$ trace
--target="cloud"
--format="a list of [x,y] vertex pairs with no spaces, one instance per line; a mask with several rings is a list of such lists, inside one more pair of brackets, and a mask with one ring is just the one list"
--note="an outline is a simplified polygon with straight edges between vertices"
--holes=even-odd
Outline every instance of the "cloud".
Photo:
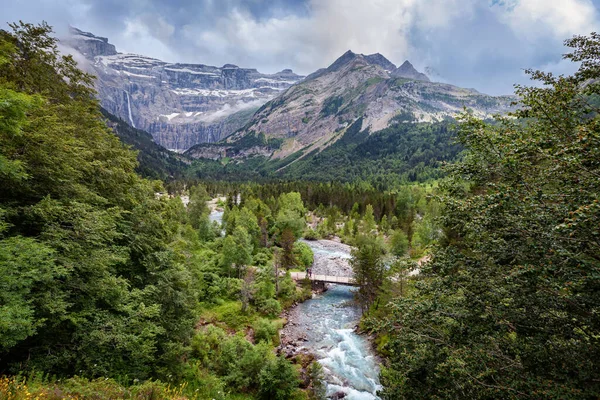
[[594,4],[589,0],[510,0],[503,4],[496,3],[494,7],[498,10],[500,19],[525,38],[529,40],[535,40],[541,37],[550,35],[559,39],[563,39],[576,33],[589,33],[598,28],[598,15]]
[[431,68],[437,71],[441,80],[495,94],[512,92],[512,83],[525,83],[524,68],[556,68],[560,71],[568,70],[560,61],[563,51],[562,41],[574,34],[587,34],[600,28],[598,11],[600,0],[268,0],[30,0],[23,2],[0,0],[6,20],[24,19],[62,24],[66,22],[110,39],[120,51],[134,52],[174,62],[193,62],[214,65],[229,63],[257,68],[262,72],[275,72],[289,67],[305,75],[328,65],[348,49],[361,53],[381,53],[398,65],[408,58],[420,69]]

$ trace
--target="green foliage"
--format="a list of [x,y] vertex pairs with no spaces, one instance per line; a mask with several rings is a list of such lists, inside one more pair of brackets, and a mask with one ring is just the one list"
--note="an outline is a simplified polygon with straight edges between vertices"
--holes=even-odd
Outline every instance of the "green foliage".
[[[375,132],[369,135],[359,131],[363,120],[358,120],[350,126],[342,138],[324,150],[307,156],[280,170],[272,177],[290,180],[305,180],[321,182],[355,182],[359,180],[374,182],[380,190],[413,182],[424,182],[442,177],[444,173],[441,169],[442,163],[457,160],[463,147],[455,142],[455,135],[452,122],[409,124],[395,124],[381,131]],[[268,176],[268,163],[262,171],[262,176]]]
[[400,230],[395,230],[392,234],[390,238],[390,245],[391,253],[398,257],[402,257],[407,253],[409,245],[408,238],[404,231]]
[[353,270],[355,282],[360,286],[355,296],[363,311],[367,312],[374,303],[384,282],[385,274],[385,266],[383,262],[384,246],[379,238],[371,236],[360,236],[356,242],[356,248],[352,252],[352,258],[350,262]]
[[261,318],[256,321],[253,327],[254,331],[254,338],[256,343],[265,342],[271,344],[278,334],[278,330],[276,325],[272,322],[267,319]]
[[12,26],[12,32],[0,31],[1,65],[0,71],[0,120],[4,126],[0,133],[0,186],[11,190],[0,191],[0,208],[3,212],[0,260],[3,317],[1,327],[0,368],[5,371],[18,369],[48,371],[60,376],[71,375],[77,371],[90,376],[123,375],[138,378],[180,373],[181,359],[195,323],[195,292],[189,267],[171,245],[176,238],[185,214],[176,202],[156,197],[155,193],[164,191],[160,184],[147,181],[136,175],[136,154],[121,144],[104,123],[91,89],[92,77],[80,71],[70,56],[60,56],[49,27],[44,24],[37,26],[21,23]]
[[47,320],[58,314],[64,313],[67,306],[62,292],[58,289],[57,284],[60,278],[66,276],[66,270],[55,262],[55,255],[54,250],[30,238],[15,236],[0,241],[0,269],[2,273],[0,280],[0,313],[2,317],[0,321],[0,351],[4,352],[36,333],[38,329],[44,326]]
[[265,300],[258,305],[258,309],[260,313],[270,318],[274,318],[278,317],[282,310],[280,303],[276,299],[270,298]]
[[279,296],[284,299],[291,300],[295,300],[296,290],[296,285],[293,279],[292,279],[289,271],[286,271],[285,276],[280,280],[279,287]]
[[260,373],[259,379],[260,383],[259,398],[267,400],[286,400],[291,399],[293,395],[296,391],[299,383],[298,374],[295,368],[284,357],[278,357],[274,360],[271,360]]
[[326,400],[326,394],[325,377],[324,373],[323,368],[320,363],[314,361],[308,366],[307,371],[311,384],[308,390],[309,400]]
[[[599,244],[600,194],[600,121],[597,107],[588,102],[590,92],[598,94],[600,34],[588,37],[576,37],[566,42],[575,50],[565,57],[583,64],[573,77],[558,77],[538,71],[529,71],[531,76],[543,84],[532,87],[516,86],[523,108],[512,117],[498,118],[493,126],[465,115],[459,138],[469,152],[465,159],[451,169],[451,180],[444,185],[443,210],[440,222],[443,235],[431,261],[424,269],[425,278],[410,297],[394,301],[394,315],[387,321],[393,328],[386,348],[390,355],[389,366],[382,371],[383,399],[473,398],[486,399],[508,398],[582,399],[600,397],[599,371],[600,305]],[[427,235],[415,233],[422,240]]]
[[328,98],[324,101],[321,113],[323,117],[327,117],[331,115],[336,115],[343,103],[343,97],[339,96],[333,96]]
[[319,240],[321,237],[319,233],[315,230],[311,228],[309,228],[305,230],[304,235],[304,239],[307,240],[312,241]]
[[[298,262],[299,266],[303,268],[308,268],[313,265],[314,259],[314,255],[312,249],[306,243],[300,242],[296,242],[294,245],[294,251],[295,257]],[[305,237],[306,239],[306,234]]]
[[200,185],[196,185],[190,189],[189,202],[187,208],[188,218],[190,223],[198,232],[199,237],[204,240],[212,239],[213,233],[209,219],[209,210],[206,202],[210,199],[204,187]]
[[250,157],[241,162],[223,165],[218,161],[202,159],[195,160],[189,170],[189,176],[204,180],[224,180],[230,182],[250,182],[270,183],[280,181],[290,182],[299,181],[350,183],[362,181],[371,182],[379,191],[417,182],[429,182],[443,177],[445,173],[441,167],[446,163],[458,160],[463,148],[456,140],[453,121],[434,123],[402,123],[394,124],[383,130],[371,133],[361,130],[363,119],[359,119],[347,128],[343,136],[322,151],[313,151],[308,154],[302,149],[283,159],[268,159],[264,157]]
[[[103,400],[126,399],[133,400],[186,399],[207,393],[205,384],[210,384],[205,377],[201,391],[190,390],[187,384],[174,385],[152,380],[125,386],[113,379],[100,378],[96,379],[88,379],[81,377],[74,377],[62,380],[52,380],[42,376],[33,375],[27,378],[19,377],[0,377],[0,398],[13,400],[42,399],[54,400],[63,399],[73,400],[78,399],[94,399]],[[215,391],[207,391],[215,394],[214,399],[224,400],[223,396],[219,396]]]
[[246,266],[252,262],[252,250],[253,248],[250,236],[244,227],[240,226],[237,226],[232,235],[228,235],[223,242],[223,264],[228,271],[233,267],[237,272],[238,279],[242,276]]

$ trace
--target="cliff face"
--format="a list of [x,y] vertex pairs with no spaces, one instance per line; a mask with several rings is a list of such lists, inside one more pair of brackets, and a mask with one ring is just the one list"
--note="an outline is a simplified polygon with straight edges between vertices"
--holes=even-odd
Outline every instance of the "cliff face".
[[227,64],[220,68],[199,64],[173,64],[140,55],[118,53],[113,45],[106,39],[72,28],[70,36],[61,42],[83,55],[89,61],[85,68],[97,76],[96,88],[103,107],[113,114],[129,122],[132,126],[149,132],[156,142],[169,149],[181,152],[198,143],[215,142],[223,139],[246,124],[254,111],[286,89],[303,78],[288,69],[272,75],[261,74],[256,70]]

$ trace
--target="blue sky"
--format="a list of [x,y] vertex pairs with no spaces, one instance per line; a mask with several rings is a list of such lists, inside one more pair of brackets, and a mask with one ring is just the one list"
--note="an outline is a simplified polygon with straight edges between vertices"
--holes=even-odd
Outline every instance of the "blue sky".
[[408,58],[419,69],[429,71],[433,79],[494,94],[511,94],[513,83],[527,83],[523,68],[542,69],[559,73],[570,73],[576,67],[560,59],[564,51],[563,40],[573,35],[600,31],[600,0],[223,0],[0,0],[3,23],[20,19],[31,22],[48,21],[61,34],[69,24],[108,38],[120,51],[138,53],[174,62],[193,62],[219,66],[227,63],[256,68],[263,72],[274,72],[288,67],[304,75],[328,65],[348,49],[361,53],[381,53],[398,65]]

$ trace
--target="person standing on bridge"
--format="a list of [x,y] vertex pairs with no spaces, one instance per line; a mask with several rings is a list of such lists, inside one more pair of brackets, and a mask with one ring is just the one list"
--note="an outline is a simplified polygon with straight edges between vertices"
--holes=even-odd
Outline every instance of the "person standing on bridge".
[[311,278],[312,278],[312,268],[307,268],[308,277]]

